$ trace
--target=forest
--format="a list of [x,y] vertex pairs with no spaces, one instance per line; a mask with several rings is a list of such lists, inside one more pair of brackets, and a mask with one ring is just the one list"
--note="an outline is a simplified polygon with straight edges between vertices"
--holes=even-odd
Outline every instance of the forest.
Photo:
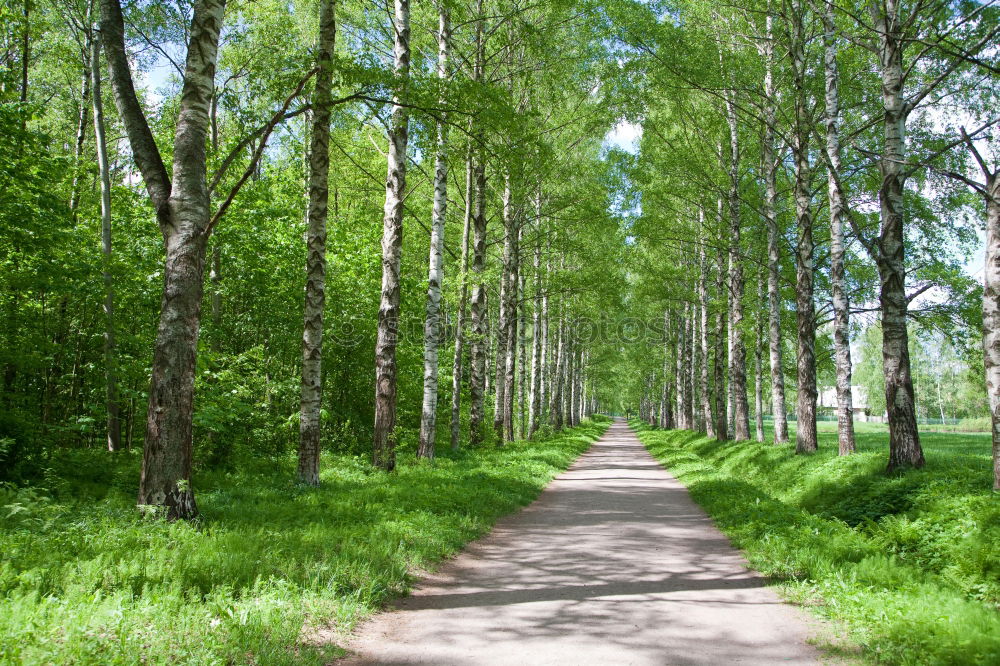
[[995,0],[471,0],[0,0],[0,610],[0,663],[329,663],[342,656],[353,629],[511,512],[528,504],[621,417],[751,563],[788,598],[836,624],[852,660],[893,663],[996,663],[1000,657],[1000,7]]

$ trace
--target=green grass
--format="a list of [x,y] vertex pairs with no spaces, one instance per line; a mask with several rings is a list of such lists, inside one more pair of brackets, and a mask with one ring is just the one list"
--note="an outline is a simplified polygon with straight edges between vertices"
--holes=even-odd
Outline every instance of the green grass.
[[850,638],[862,646],[864,656],[871,661],[904,664],[1000,664],[1000,496],[992,494],[989,435],[922,434],[927,467],[897,475],[885,474],[888,435],[884,425],[858,424],[858,453],[849,457],[837,457],[835,424],[821,424],[819,453],[796,457],[793,445],[717,442],[694,432],[643,430],[639,436],[654,456],[665,464],[686,486],[738,548],[742,549],[753,567],[774,580],[790,598],[848,628]]
[[364,458],[323,456],[322,488],[310,489],[293,484],[294,460],[260,461],[251,469],[201,471],[195,480],[202,517],[196,524],[143,520],[133,506],[138,462],[136,454],[123,454],[110,464],[106,456],[94,451],[67,452],[45,479],[47,490],[0,486],[0,663],[169,664],[298,664],[325,663],[342,652],[336,645],[315,639],[319,631],[335,637],[394,596],[405,593],[416,569],[429,568],[487,531],[498,518],[532,501],[543,487],[607,428],[603,419],[538,442],[517,442],[504,448],[443,454],[431,465],[404,456],[397,473],[387,475],[373,470]]

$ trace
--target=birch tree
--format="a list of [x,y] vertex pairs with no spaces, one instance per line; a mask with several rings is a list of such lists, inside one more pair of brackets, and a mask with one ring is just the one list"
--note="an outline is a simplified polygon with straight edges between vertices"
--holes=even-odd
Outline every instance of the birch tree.
[[846,201],[840,185],[841,157],[839,125],[840,117],[838,57],[838,46],[833,4],[824,4],[822,12],[824,35],[825,123],[828,179],[828,193],[831,241],[830,276],[834,316],[834,336],[838,430],[838,449],[841,456],[855,452],[855,445],[851,384],[852,374],[849,329],[850,305],[845,283],[845,265],[844,208]]
[[101,36],[108,60],[115,99],[135,159],[157,217],[165,244],[164,288],[159,327],[154,352],[142,470],[138,500],[140,506],[162,507],[168,518],[191,518],[198,514],[191,482],[194,375],[200,320],[206,243],[213,227],[206,170],[206,143],[209,120],[208,114],[225,4],[224,0],[197,0],[193,9],[181,97],[174,140],[172,175],[168,173],[136,94],[124,40],[124,21],[119,0],[101,0]]
[[816,407],[817,400],[815,346],[814,260],[815,244],[813,236],[813,222],[811,192],[812,167],[810,163],[809,148],[812,121],[807,96],[807,80],[805,10],[801,0],[792,0],[788,17],[789,31],[789,57],[792,70],[794,102],[794,112],[791,148],[795,167],[793,196],[795,204],[797,235],[796,258],[796,299],[798,398],[797,403],[796,453],[808,453],[817,450]]
[[298,482],[314,486],[319,486],[319,462],[321,443],[321,425],[323,325],[326,293],[326,247],[329,195],[330,129],[333,70],[333,59],[336,31],[335,6],[334,0],[323,0],[320,6],[318,41],[316,58],[317,66],[308,159],[309,163],[309,177],[307,221],[307,254],[303,333]]
[[[112,452],[121,449],[121,426],[118,381],[118,358],[116,346],[115,307],[115,293],[112,272],[112,224],[110,167],[106,135],[106,126],[103,102],[100,61],[101,39],[90,39],[92,57],[88,73],[92,80],[90,88],[100,184],[101,241],[102,245],[105,329],[104,333],[105,397],[107,420],[107,449]],[[74,177],[74,196],[77,185]]]
[[769,12],[766,18],[766,35],[763,48],[765,67],[763,113],[764,113],[762,151],[763,172],[765,184],[764,215],[767,228],[767,280],[768,302],[768,335],[773,417],[774,421],[774,444],[780,444],[788,441],[780,319],[780,288],[779,283],[780,255],[779,234],[776,208],[778,199],[777,180],[778,159],[775,149],[776,100],[777,96],[774,75],[775,62],[773,32],[773,19]]
[[382,286],[378,322],[378,335],[375,352],[376,372],[373,465],[386,471],[392,471],[395,467],[397,374],[396,359],[400,318],[400,287],[399,278],[402,244],[403,199],[406,181],[406,156],[408,133],[408,110],[403,104],[410,65],[410,11],[409,0],[394,0],[393,30],[394,34],[394,72],[401,86],[394,94],[389,133],[388,172],[386,183],[382,245]]
[[[432,459],[434,455],[438,393],[438,347],[441,334],[440,308],[442,273],[442,251],[444,240],[444,227],[447,208],[447,180],[448,176],[447,159],[447,148],[448,134],[445,116],[437,122],[437,136],[434,177],[434,195],[429,256],[428,281],[424,334],[423,400],[418,452],[419,456]],[[449,11],[443,0],[439,0],[438,7],[439,17],[437,75],[442,85],[449,79],[448,66],[450,31],[450,20]],[[439,105],[444,106],[443,95]]]

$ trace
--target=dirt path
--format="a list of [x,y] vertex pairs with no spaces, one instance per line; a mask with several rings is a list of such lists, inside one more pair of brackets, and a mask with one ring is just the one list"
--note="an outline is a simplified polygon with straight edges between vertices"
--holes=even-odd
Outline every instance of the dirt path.
[[529,508],[498,523],[492,533],[421,582],[412,595],[361,627],[349,647],[355,655],[337,664],[422,664],[438,666],[580,664],[620,665],[817,663],[818,652],[804,642],[810,631],[801,612],[780,602],[691,499],[683,486],[657,464],[623,422],[616,422],[600,441],[549,486]]

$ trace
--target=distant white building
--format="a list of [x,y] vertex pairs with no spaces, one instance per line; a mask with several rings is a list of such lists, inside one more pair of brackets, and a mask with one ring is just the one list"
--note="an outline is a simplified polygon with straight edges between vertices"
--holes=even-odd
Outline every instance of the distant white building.
[[[852,384],[851,388],[852,402],[852,409],[854,420],[861,421],[885,421],[885,414],[873,414],[870,409],[866,387]],[[835,413],[838,405],[836,387],[824,387],[819,389],[818,408],[831,410]]]

